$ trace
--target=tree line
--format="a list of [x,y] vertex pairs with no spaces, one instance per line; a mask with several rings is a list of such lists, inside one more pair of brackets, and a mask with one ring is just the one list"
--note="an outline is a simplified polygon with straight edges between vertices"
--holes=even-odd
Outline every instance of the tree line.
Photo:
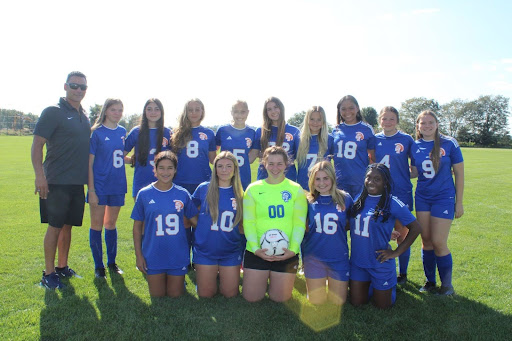
[[[485,95],[473,100],[455,99],[442,105],[436,100],[423,97],[416,97],[405,100],[398,109],[400,117],[399,127],[404,132],[415,136],[415,121],[418,114],[425,110],[430,110],[437,114],[440,121],[440,132],[453,137],[457,139],[461,145],[470,146],[497,147],[512,147],[512,139],[508,130],[509,108],[509,98],[499,95],[495,96]],[[20,133],[31,133],[39,116],[30,113],[26,114],[12,109],[0,109],[0,129],[8,132],[12,130]],[[376,131],[380,130],[378,122],[378,112],[372,106],[361,108],[361,112],[366,122],[373,126]],[[124,115],[119,123],[129,131],[139,123],[141,114]],[[298,127],[302,125],[306,111],[301,111],[291,116],[286,122]],[[89,117],[92,126],[100,113],[102,105],[96,104],[89,107]],[[215,131],[218,126],[209,127]],[[329,131],[334,127],[329,126]]]

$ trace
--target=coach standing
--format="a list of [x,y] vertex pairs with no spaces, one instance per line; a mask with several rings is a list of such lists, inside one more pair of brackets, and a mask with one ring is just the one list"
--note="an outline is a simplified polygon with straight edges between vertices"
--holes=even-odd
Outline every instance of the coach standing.
[[[75,272],[68,266],[68,257],[71,241],[71,232],[72,226],[81,226],[82,222],[85,202],[84,193],[84,185],[88,180],[88,169],[90,126],[89,120],[81,104],[87,89],[87,82],[86,77],[82,72],[75,71],[70,73],[64,86],[66,97],[60,99],[58,104],[44,109],[35,127],[31,154],[32,162],[35,173],[35,193],[39,194],[40,200],[41,223],[49,223],[44,240],[45,270],[40,284],[49,289],[64,288],[59,278],[76,276]],[[43,147],[46,143],[47,150],[45,159],[43,164]],[[58,267],[55,267],[55,256],[58,248]]]

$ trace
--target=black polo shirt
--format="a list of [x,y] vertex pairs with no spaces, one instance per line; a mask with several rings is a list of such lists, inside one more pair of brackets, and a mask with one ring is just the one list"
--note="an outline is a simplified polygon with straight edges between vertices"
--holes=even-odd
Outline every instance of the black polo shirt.
[[47,140],[46,149],[47,147],[46,157],[43,165],[46,178],[49,184],[63,184],[80,185],[87,184],[88,178],[89,143],[91,131],[89,120],[84,109],[80,106],[79,112],[67,102],[65,98],[61,98],[57,105],[48,107],[44,109],[35,127],[34,134],[42,137]]

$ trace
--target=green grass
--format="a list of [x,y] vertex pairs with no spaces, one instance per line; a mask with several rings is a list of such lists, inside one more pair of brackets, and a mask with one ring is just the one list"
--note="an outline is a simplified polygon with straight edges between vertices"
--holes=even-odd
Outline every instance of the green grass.
[[[187,294],[179,299],[151,299],[144,279],[136,269],[131,234],[132,222],[129,218],[133,204],[129,194],[119,220],[119,250],[118,263],[125,272],[122,278],[108,278],[106,283],[94,279],[93,264],[88,241],[89,214],[87,206],[83,227],[74,228],[70,264],[84,279],[74,278],[66,282],[68,289],[54,292],[42,289],[38,284],[44,264],[42,242],[46,226],[39,223],[38,201],[34,193],[34,177],[30,159],[31,137],[14,137],[0,136],[1,153],[0,178],[0,279],[0,339],[190,339],[220,339],[224,340],[247,339],[381,339],[508,339],[512,333],[512,296],[510,268],[512,237],[509,220],[512,215],[510,204],[512,185],[512,150],[464,149],[466,170],[465,215],[453,224],[449,242],[454,258],[454,284],[458,295],[452,299],[418,294],[417,289],[423,282],[419,240],[413,245],[408,284],[399,290],[395,307],[387,311],[379,311],[370,305],[356,309],[347,303],[341,310],[331,305],[315,308],[306,302],[304,277],[298,276],[292,300],[282,305],[266,300],[255,304],[246,303],[241,297],[227,299],[219,296],[212,299],[197,299],[194,273],[187,275]],[[133,169],[126,168],[130,183]]]

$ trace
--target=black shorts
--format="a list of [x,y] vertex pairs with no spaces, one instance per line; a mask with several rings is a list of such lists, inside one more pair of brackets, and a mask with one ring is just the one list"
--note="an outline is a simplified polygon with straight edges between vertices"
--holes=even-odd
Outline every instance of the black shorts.
[[77,226],[81,226],[83,218],[85,202],[84,187],[83,185],[61,185],[49,184],[49,191],[47,199],[40,199],[40,209],[41,223],[47,223],[51,226],[57,228],[61,228],[65,225]]
[[267,261],[257,256],[253,253],[245,250],[243,262],[243,269],[267,270],[277,272],[287,273],[291,273],[296,274],[297,272],[299,261],[298,255],[295,256],[283,261],[275,261],[273,262]]

